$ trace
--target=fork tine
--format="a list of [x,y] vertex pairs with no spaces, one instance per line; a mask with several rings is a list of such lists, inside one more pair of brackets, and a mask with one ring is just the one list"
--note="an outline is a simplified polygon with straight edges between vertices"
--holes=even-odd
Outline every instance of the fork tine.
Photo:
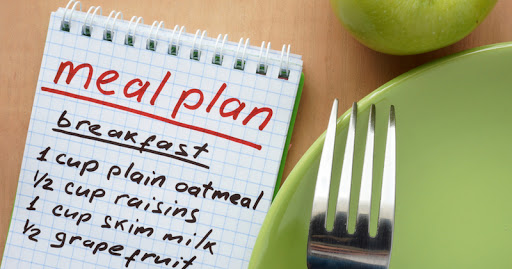
[[357,222],[356,227],[366,227],[367,230],[369,226],[371,204],[372,188],[373,167],[374,153],[375,119],[375,106],[372,104],[370,108],[370,112],[369,116],[368,127],[365,150],[364,157],[360,192],[357,217]]
[[395,119],[395,110],[393,104],[390,108],[386,146],[384,163],[382,187],[379,218],[379,226],[381,226],[382,222],[388,222],[392,226],[394,221],[395,201],[396,170],[396,142]]
[[332,169],[336,131],[336,125],[338,105],[338,100],[334,99],[333,105],[327,129],[324,143],[321,155],[319,168],[317,178],[314,194],[312,213],[312,220],[316,218],[323,218],[324,224],[324,229],[326,226],[326,219],[328,207],[328,201],[330,186]]
[[368,126],[368,130],[363,167],[362,183],[358,216],[355,233],[351,234],[347,229],[349,213],[350,192],[355,142],[357,106],[354,102],[350,119],[345,150],[333,229],[327,229],[326,224],[330,179],[332,167],[335,128],[333,120],[335,108],[332,113],[320,161],[320,169],[318,175],[314,197],[312,216],[310,222],[307,249],[307,265],[309,269],[330,268],[389,268],[393,237],[395,200],[396,170],[396,146],[395,113],[394,105],[390,107],[384,162],[382,190],[377,235],[372,237],[369,232],[369,216],[371,209],[371,198],[373,158],[375,133],[375,106],[371,106]]
[[336,208],[335,229],[341,229],[346,228],[348,218],[350,197],[351,184],[352,178],[352,170],[354,154],[355,140],[356,127],[357,115],[357,103],[354,102],[352,108],[351,114],[344,155],[341,175],[337,201]]

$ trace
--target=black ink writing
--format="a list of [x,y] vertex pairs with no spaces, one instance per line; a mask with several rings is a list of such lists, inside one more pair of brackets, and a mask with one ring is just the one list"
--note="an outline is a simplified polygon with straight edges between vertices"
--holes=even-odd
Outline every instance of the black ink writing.
[[79,169],[79,176],[83,176],[86,171],[88,172],[92,172],[96,171],[99,167],[99,165],[98,161],[94,160],[90,160],[83,162],[85,161],[76,160],[72,157],[66,157],[68,156],[64,153],[63,153],[58,155],[57,154],[56,161],[58,164],[65,165],[69,167],[73,167]]
[[106,242],[100,241],[102,242],[96,242],[89,239],[85,239],[81,236],[70,236],[68,241],[68,235],[64,232],[59,232],[55,234],[55,238],[60,244],[50,244],[50,247],[55,248],[62,248],[66,243],[70,245],[76,242],[76,244],[80,244],[85,247],[92,249],[92,253],[95,254],[99,252],[106,251],[111,255],[116,256],[121,256],[121,252],[125,247],[121,245],[114,245],[109,247],[109,244]]
[[187,193],[195,197],[200,197],[201,193],[203,198],[209,198],[213,200],[219,199],[223,199],[230,202],[234,205],[239,205],[246,208],[251,208],[255,211],[257,207],[265,192],[261,191],[259,195],[254,202],[250,197],[243,197],[239,194],[232,194],[227,191],[223,191],[213,188],[211,180],[208,184],[204,184],[201,186],[190,186],[184,182],[178,182],[175,186],[176,191],[183,193]]
[[36,159],[43,162],[48,160],[45,157],[50,149],[50,147],[47,147],[47,148],[39,153],[41,155]]
[[35,224],[30,224],[30,220],[28,219],[27,219],[25,225],[24,224],[23,234],[27,234],[25,233],[29,232],[31,233],[28,236],[29,239],[33,241],[38,242],[38,239],[34,238],[41,233],[41,230],[37,228],[35,228]]
[[[156,214],[161,214],[165,216],[169,215],[175,217],[175,216],[179,217],[184,218],[186,222],[190,223],[194,223],[198,220],[196,215],[199,211],[199,209],[194,209],[190,210],[189,208],[181,207],[174,205],[173,206],[167,205],[162,201],[156,201],[156,197],[153,197],[154,202],[148,202],[141,199],[137,197],[133,197],[127,194],[122,194],[117,196],[114,202],[116,204],[120,204],[139,209]],[[178,201],[175,201],[175,204],[178,204]]]
[[[133,223],[132,223],[127,219],[118,220],[114,221],[112,217],[108,215],[106,215],[104,220],[104,224],[101,225],[102,228],[108,229],[112,228],[113,229],[124,231],[131,233],[135,235],[141,234],[146,236],[149,237],[154,233],[154,228],[152,227],[146,227],[141,225],[137,225]],[[140,222],[138,221],[140,220],[136,219],[136,223]]]
[[[162,175],[156,176],[155,170],[152,176],[145,175],[141,172],[137,171],[132,171],[134,165],[133,161],[125,171],[123,175],[125,179],[129,179],[133,182],[147,186],[148,185],[154,186],[157,185],[160,187],[162,187],[166,180],[166,177]],[[107,179],[110,180],[112,176],[118,176],[123,172],[122,168],[114,164],[109,170],[107,174]]]
[[194,150],[195,149],[197,150],[195,154],[194,153],[193,157],[196,158],[198,157],[200,153],[204,152],[208,153],[209,151],[207,150],[208,144],[209,143],[206,143],[202,146],[194,146]]
[[92,215],[89,213],[81,213],[77,211],[73,211],[69,209],[64,210],[64,206],[62,205],[58,205],[54,207],[52,211],[53,215],[58,217],[62,216],[66,218],[70,218],[76,221],[76,223],[77,227],[80,223],[84,222],[84,223],[89,221],[90,220],[91,220]]
[[[145,261],[149,259],[153,261],[156,264],[162,264],[168,265],[172,262],[172,258],[162,258],[161,256],[154,253],[149,253],[145,252],[140,258],[140,261]],[[194,256],[188,260],[183,259],[183,257],[179,258],[182,260],[179,260],[175,261],[172,265],[173,269],[180,265],[181,262],[182,264],[182,269],[188,268],[189,266],[193,265],[193,261],[197,258]],[[141,254],[141,250],[137,249],[129,256],[125,257],[126,261],[125,265],[126,269],[130,264],[133,261],[135,261],[135,257],[137,257]]]
[[25,208],[30,211],[36,210],[35,205],[37,201],[38,201],[40,197],[38,196],[36,196],[30,204],[29,207]]
[[68,182],[65,186],[64,190],[66,194],[71,195],[75,195],[78,197],[82,197],[88,198],[88,203],[92,203],[95,198],[100,198],[105,196],[105,190],[101,189],[102,188],[94,189],[89,189],[79,185],[75,189],[75,184],[72,182]]
[[45,190],[52,191],[55,190],[51,187],[53,183],[53,181],[51,178],[47,178],[48,174],[49,173],[46,173],[38,179],[39,171],[38,169],[34,177],[34,188],[36,188],[40,183],[44,181],[45,182],[42,186],[42,188]]
[[[66,117],[67,111],[64,109],[57,122],[57,126],[60,128],[53,128],[52,131],[64,134],[114,145],[139,151],[140,153],[145,152],[167,157],[184,162],[207,169],[210,169],[207,165],[185,158],[189,156],[189,152],[186,150],[187,146],[186,144],[179,144],[178,149],[172,153],[162,152],[157,150],[170,151],[174,144],[168,140],[159,139],[154,135],[149,136],[142,142],[138,142],[139,134],[136,132],[128,130],[109,129],[102,132],[102,126],[98,124],[93,124],[87,120],[78,121],[74,129],[72,126],[72,122]],[[209,143],[206,143],[201,146],[192,146],[196,150],[192,155],[196,160],[202,152],[208,153],[207,147]],[[127,144],[102,138],[106,133],[109,138],[114,138],[129,143]],[[94,136],[90,136],[86,134],[75,133],[73,129],[77,131],[87,131]],[[150,146],[156,147],[158,150],[149,149]],[[88,126],[88,128],[80,128],[84,125]],[[153,141],[157,141],[155,145],[151,145]],[[72,132],[67,128],[71,128]]]
[[[194,247],[196,249],[200,248],[202,246],[203,250],[207,250],[211,255],[215,254],[212,247],[218,243],[207,240],[213,231],[211,228],[200,240]],[[189,238],[185,241],[182,241],[185,239],[183,235],[173,235],[172,233],[168,233],[163,236],[162,240],[167,241],[171,241],[180,244],[182,243],[187,246],[191,244],[193,242],[193,238]],[[196,233],[194,233],[194,236],[196,236]]]

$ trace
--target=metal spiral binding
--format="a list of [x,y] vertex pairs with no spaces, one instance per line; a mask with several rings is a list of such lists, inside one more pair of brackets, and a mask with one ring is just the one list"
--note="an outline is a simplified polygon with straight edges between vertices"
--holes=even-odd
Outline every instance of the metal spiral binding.
[[203,31],[200,38],[198,47],[196,47],[196,43],[197,37],[200,32],[200,30],[197,30],[195,35],[192,48],[190,52],[190,59],[196,60],[199,61],[202,53],[202,42],[206,34],[206,30]]
[[[143,18],[141,17],[133,16],[130,21],[128,28],[128,31],[125,37],[125,45],[132,46],[134,46],[135,40],[135,36],[137,28],[137,27],[141,21],[144,22]],[[135,20],[136,18],[135,26],[133,30],[133,34],[130,32],[132,24]]]
[[181,27],[177,36],[176,44],[175,42],[174,44],[174,38],[177,30],[179,26],[177,25],[176,25],[173,31],[169,45],[168,54],[176,56],[178,56],[180,45],[180,40],[182,32],[185,30],[185,26],[183,26]]
[[123,19],[123,15],[122,12],[117,12],[113,20],[113,22],[111,28],[109,28],[109,22],[111,18],[116,11],[114,9],[109,15],[105,24],[105,30],[104,28],[103,38],[104,40],[112,42],[114,36],[115,30],[115,25],[119,16],[120,15],[121,15],[121,19]]
[[265,44],[264,40],[261,45],[257,68],[256,73],[263,75],[266,75],[268,67],[267,63],[268,55],[270,48],[271,44],[270,41],[267,45],[266,52],[264,58],[262,58],[263,51]]
[[224,57],[223,52],[224,46],[228,36],[229,35],[225,34],[221,44],[220,47],[219,52],[217,48],[218,48],[219,41],[222,35],[220,33],[217,38],[214,50],[214,55],[212,59],[212,63],[218,65],[222,65],[223,59]]
[[[78,1],[70,0],[67,5],[66,5],[64,14],[63,19],[61,23],[61,30],[64,31],[69,32],[70,30],[71,21],[73,13],[76,8],[77,5],[79,5],[79,11],[82,11],[82,6],[80,1]],[[68,19],[66,21],[66,16],[69,9],[71,12]],[[70,10],[69,8],[72,3],[74,3]]]
[[247,47],[249,44],[249,37],[245,42],[241,58],[240,56],[239,58],[239,53],[241,45],[243,41],[243,38],[241,38],[238,44],[238,46],[235,54],[235,58],[234,69],[243,70],[245,69],[245,56]]
[[286,61],[284,61],[284,54],[286,46],[287,45],[283,45],[282,51],[281,54],[279,73],[279,78],[282,79],[288,80],[290,71],[289,66],[290,46],[291,45],[288,45],[286,57]]
[[[87,12],[84,24],[82,26],[82,35],[87,36],[91,36],[93,22],[96,14],[99,9],[100,12],[100,16],[102,15],[102,11],[101,6],[96,7],[96,8],[93,6],[91,6]],[[93,13],[92,14],[90,23],[88,25],[88,19],[90,14],[93,9],[94,9]]]
[[[246,54],[249,43],[249,39],[240,38],[234,57],[234,61],[233,68],[239,70],[245,70],[247,54]],[[82,11],[81,1],[71,0],[66,5],[60,27],[62,31],[70,32],[73,13],[79,6],[79,11]],[[103,34],[103,40],[113,42],[114,36],[116,29],[116,23],[119,17],[123,20],[123,13],[114,11],[110,12],[105,24]],[[182,34],[185,30],[185,27],[176,25],[173,30],[169,41],[168,50],[168,55],[179,56],[180,52]],[[267,75],[268,67],[268,59],[271,43],[266,43],[263,41],[260,48],[255,73],[262,75]],[[279,69],[278,78],[288,80],[290,73],[290,46],[283,45],[279,62]],[[200,61],[203,53],[203,40],[206,35],[206,31],[197,30],[194,37],[189,55],[190,59]],[[90,37],[93,30],[94,19],[98,12],[102,16],[102,10],[101,6],[91,6],[87,12],[84,23],[81,28],[81,35]],[[219,65],[223,65],[224,55],[224,48],[228,35],[219,34],[216,40],[211,61],[212,64]],[[156,51],[158,43],[158,34],[160,29],[164,27],[164,21],[154,21],[150,29],[150,33],[146,40],[146,50]],[[133,16],[128,25],[128,29],[124,39],[124,44],[128,46],[134,46],[138,25],[145,22],[142,17]]]
[[156,50],[158,36],[158,32],[160,29],[164,24],[164,23],[162,20],[158,25],[153,39],[152,36],[153,30],[158,21],[154,21],[151,27],[150,33],[146,43],[146,49],[154,51]]

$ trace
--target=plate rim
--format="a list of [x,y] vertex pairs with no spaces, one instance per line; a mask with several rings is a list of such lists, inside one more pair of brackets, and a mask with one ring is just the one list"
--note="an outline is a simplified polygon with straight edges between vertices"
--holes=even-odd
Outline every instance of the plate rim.
[[[510,42],[506,42],[487,45],[466,50],[437,59],[419,66],[398,76],[379,87],[361,99],[357,103],[358,107],[363,108],[363,109],[369,106],[372,100],[386,93],[396,85],[423,73],[440,65],[474,54],[505,48],[512,47],[512,41]],[[310,146],[296,164],[279,190],[274,203],[278,201],[278,197],[280,193],[285,193],[287,191],[282,192],[281,189],[285,186],[286,182],[290,182],[288,179],[296,176],[297,173],[304,164],[312,161],[313,153],[320,150],[324,140],[326,131],[324,131]],[[343,124],[348,123],[350,113],[351,109],[349,107],[337,120],[337,129],[341,128]]]
[[[309,147],[293,168],[280,188],[268,211],[264,221],[261,227],[255,242],[249,263],[249,268],[254,268],[254,260],[257,246],[267,243],[261,241],[261,234],[267,233],[273,223],[272,219],[287,207],[279,206],[282,200],[291,195],[291,190],[296,188],[300,182],[297,179],[313,161],[315,156],[320,155],[321,150],[325,136],[325,130]],[[470,55],[508,48],[512,47],[512,41],[510,42],[504,42],[486,45],[473,48],[442,57],[414,68],[398,76],[379,87],[361,99],[357,103],[358,107],[365,108],[371,104],[372,100],[390,91],[394,86],[434,68]],[[337,120],[336,126],[339,131],[343,125],[348,123],[351,109],[349,107]]]

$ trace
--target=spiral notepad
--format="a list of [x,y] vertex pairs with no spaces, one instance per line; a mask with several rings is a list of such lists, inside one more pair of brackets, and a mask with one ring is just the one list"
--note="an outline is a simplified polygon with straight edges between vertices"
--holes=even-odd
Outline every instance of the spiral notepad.
[[290,45],[274,52],[266,42],[257,47],[249,45],[249,38],[231,43],[225,34],[210,39],[204,31],[187,32],[185,27],[177,26],[167,29],[162,21],[147,25],[138,16],[124,21],[122,13],[113,11],[103,17],[101,7],[91,7],[82,13],[81,3],[71,0],[67,7],[52,13],[35,95],[13,212],[1,268],[247,268],[253,246],[281,176],[302,86],[302,61],[300,56],[290,54]]

